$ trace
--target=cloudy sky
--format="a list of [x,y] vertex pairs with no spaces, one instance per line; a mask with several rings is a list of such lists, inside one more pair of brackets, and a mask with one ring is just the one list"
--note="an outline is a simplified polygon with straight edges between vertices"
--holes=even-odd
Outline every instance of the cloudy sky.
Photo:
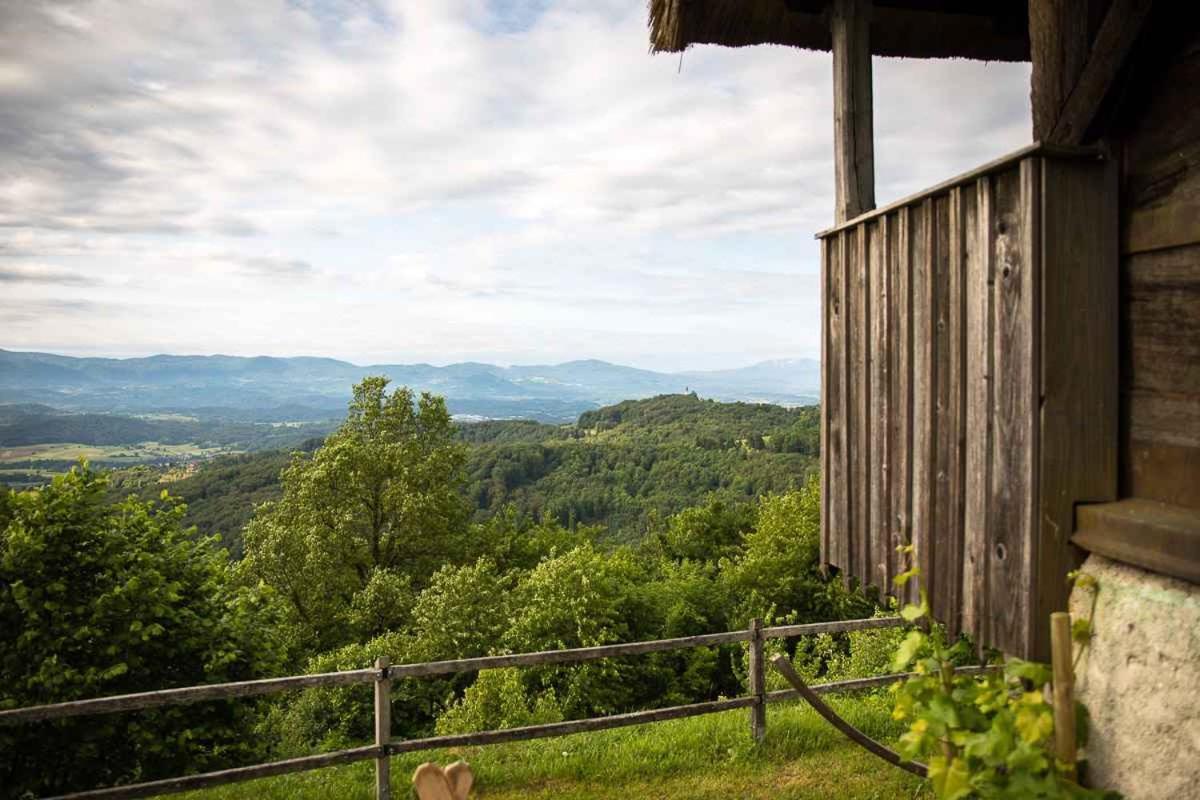
[[[315,354],[368,362],[480,360],[521,364],[593,357],[655,368],[723,367],[818,353],[818,251],[811,234],[832,221],[831,65],[829,55],[775,47],[690,49],[684,56],[649,56],[644,0],[0,0],[0,348],[120,356],[156,353]],[[1029,140],[1028,65],[875,60],[877,199],[893,200],[1024,144]]]

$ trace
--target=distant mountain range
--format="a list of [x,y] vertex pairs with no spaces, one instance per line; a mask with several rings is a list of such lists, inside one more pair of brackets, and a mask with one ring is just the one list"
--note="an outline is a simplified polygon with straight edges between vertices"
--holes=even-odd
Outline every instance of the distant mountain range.
[[0,403],[41,403],[62,409],[133,414],[168,413],[248,421],[298,421],[331,419],[344,413],[351,386],[367,375],[387,375],[394,383],[444,396],[452,414],[485,418],[529,418],[547,421],[572,421],[583,411],[622,400],[693,391],[704,397],[728,401],[768,402],[783,405],[815,404],[820,382],[819,362],[809,359],[773,360],[731,370],[664,373],[593,360],[570,361],[562,364],[506,367],[469,362],[438,367],[426,364],[388,364],[361,366],[334,359],[310,357],[156,356],[129,359],[81,358],[42,353],[0,350]]

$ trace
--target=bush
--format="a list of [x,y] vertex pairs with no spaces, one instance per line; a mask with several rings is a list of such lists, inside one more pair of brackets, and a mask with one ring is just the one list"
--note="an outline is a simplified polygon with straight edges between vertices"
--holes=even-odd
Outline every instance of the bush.
[[482,671],[474,684],[438,718],[436,728],[438,735],[445,735],[517,727],[561,721],[564,717],[552,689],[529,694],[522,683],[520,671],[514,668]]
[[[105,501],[106,481],[84,465],[40,489],[0,496],[0,709],[197,684],[251,679],[279,673],[285,648],[278,636],[278,608],[258,589],[233,584],[224,553],[211,539],[197,539],[179,523],[185,509],[165,494],[158,503],[129,499],[112,506]],[[106,715],[0,728],[0,785],[15,795],[27,792],[43,795],[204,770],[244,761],[260,754],[256,739],[249,734],[256,718],[254,701],[207,702],[157,711]]]

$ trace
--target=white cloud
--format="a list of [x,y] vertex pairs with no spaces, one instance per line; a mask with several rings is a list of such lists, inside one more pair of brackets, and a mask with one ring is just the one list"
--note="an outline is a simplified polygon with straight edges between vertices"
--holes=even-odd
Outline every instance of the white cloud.
[[[4,4],[0,11],[0,269],[15,258],[66,274],[107,275],[104,286],[56,285],[53,296],[80,324],[28,314],[6,325],[3,346],[71,350],[312,353],[373,360],[484,358],[530,360],[593,356],[686,369],[817,352],[814,231],[828,225],[833,205],[829,56],[776,47],[691,49],[683,58],[649,56],[643,2],[486,3],[482,0],[302,1],[79,0]],[[1022,144],[1028,137],[1027,66],[876,60],[877,151],[880,202],[911,192]],[[46,302],[51,286],[9,283],[0,307]],[[131,316],[95,315],[120,300]]]

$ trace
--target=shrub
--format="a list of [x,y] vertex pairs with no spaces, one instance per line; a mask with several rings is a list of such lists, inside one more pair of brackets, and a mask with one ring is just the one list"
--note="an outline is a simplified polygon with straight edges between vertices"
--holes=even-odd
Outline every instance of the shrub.
[[482,671],[474,684],[437,719],[436,732],[441,735],[517,727],[561,721],[564,717],[552,689],[530,694],[522,683],[520,671],[514,668]]
[[[106,481],[83,465],[40,489],[1,495],[0,510],[0,709],[205,683],[244,680],[278,673],[285,651],[278,635],[278,608],[258,588],[234,585],[223,552],[211,539],[196,538],[179,523],[185,509],[164,493],[158,503],[128,499],[112,506],[105,501]],[[223,700],[158,711],[115,714],[0,728],[0,784],[15,795],[30,792],[42,795],[214,768],[250,759],[260,751],[250,731],[255,719],[255,702]]]

